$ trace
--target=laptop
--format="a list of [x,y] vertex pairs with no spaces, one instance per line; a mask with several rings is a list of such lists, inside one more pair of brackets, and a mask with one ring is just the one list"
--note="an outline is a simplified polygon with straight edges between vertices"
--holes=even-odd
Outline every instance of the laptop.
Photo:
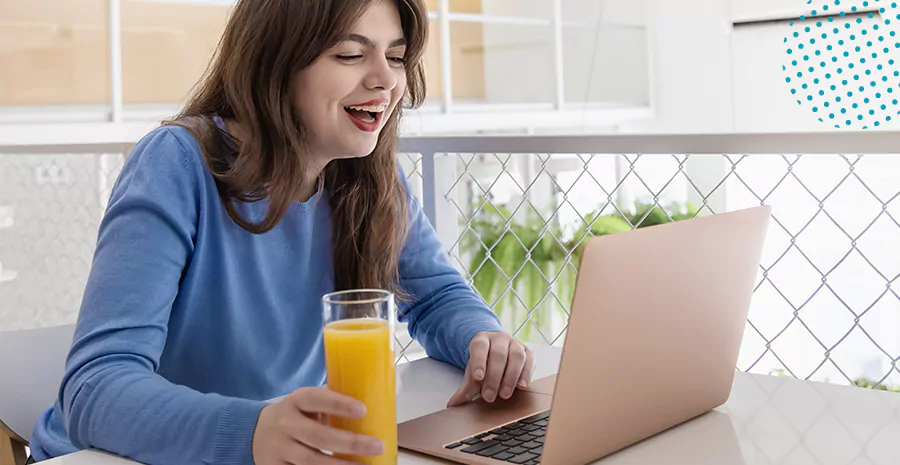
[[583,251],[570,317],[557,375],[534,380],[526,390],[518,390],[511,399],[491,404],[478,400],[401,423],[398,428],[400,448],[459,463],[485,465],[513,464],[578,465],[592,462],[704,414],[725,403],[729,397],[772,208],[760,207],[649,227],[588,240]]

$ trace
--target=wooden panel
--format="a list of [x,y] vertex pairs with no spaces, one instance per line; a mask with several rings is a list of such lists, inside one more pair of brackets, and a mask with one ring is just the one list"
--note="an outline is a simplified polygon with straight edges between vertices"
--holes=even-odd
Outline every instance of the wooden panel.
[[0,105],[95,104],[109,103],[107,20],[106,0],[29,0],[29,1],[0,1],[0,95]]
[[[454,99],[469,100],[484,100],[485,96],[484,35],[484,25],[479,23],[451,22],[451,61]],[[440,53],[440,26],[438,21],[430,21],[429,41],[424,60],[429,101],[440,101],[442,93]],[[451,12],[481,13],[481,0],[460,0],[451,3]],[[437,0],[428,0],[429,9],[437,9]]]
[[126,0],[122,4],[123,52],[123,98],[125,103],[138,104],[182,102],[196,82],[200,79],[221,36],[230,10],[228,6],[146,2],[139,0]]
[[25,446],[21,441],[20,443],[18,436],[13,433],[0,420],[0,465],[24,465],[26,461]]
[[[482,12],[482,0],[450,0],[450,12],[473,13],[478,13]],[[439,9],[438,0],[425,0],[426,6],[430,11],[436,11]]]
[[453,92],[454,99],[467,100],[485,100],[485,82],[484,23],[451,23],[451,37]]
[[429,40],[423,58],[423,62],[425,70],[427,95],[427,100],[441,101],[442,92],[440,50],[441,39],[440,38],[440,26],[438,21],[429,21]]
[[[107,0],[30,0],[0,2],[0,101],[0,106],[109,104],[110,100],[107,15]],[[223,30],[230,8],[225,6],[122,0],[123,99],[126,104],[181,103],[205,69]],[[484,53],[465,52],[479,49],[483,44],[483,25],[471,23],[454,23],[452,40],[454,96],[464,99],[484,99]],[[432,20],[430,38],[425,60],[429,99],[440,99],[441,91],[438,23]],[[477,13],[481,11],[481,0],[452,0],[451,9],[455,12]],[[437,8],[436,0],[427,0],[429,8]]]

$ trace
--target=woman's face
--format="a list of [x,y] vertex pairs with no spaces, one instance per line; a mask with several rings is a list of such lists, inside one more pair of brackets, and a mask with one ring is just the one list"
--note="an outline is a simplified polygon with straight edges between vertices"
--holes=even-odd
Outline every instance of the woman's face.
[[404,61],[406,47],[399,14],[394,1],[384,0],[375,4],[361,16],[350,32],[339,44],[327,51],[309,67],[299,72],[293,77],[290,97],[296,113],[307,131],[308,142],[320,168],[333,159],[367,156],[375,149],[378,136],[389,116],[403,96],[406,88],[406,71]]

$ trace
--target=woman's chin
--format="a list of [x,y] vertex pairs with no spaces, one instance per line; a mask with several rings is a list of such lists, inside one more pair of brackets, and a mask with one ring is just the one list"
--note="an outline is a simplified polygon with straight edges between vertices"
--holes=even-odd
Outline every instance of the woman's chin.
[[377,140],[371,143],[367,143],[355,144],[354,146],[348,147],[343,151],[344,155],[339,158],[361,158],[366,157],[372,154],[377,146]]

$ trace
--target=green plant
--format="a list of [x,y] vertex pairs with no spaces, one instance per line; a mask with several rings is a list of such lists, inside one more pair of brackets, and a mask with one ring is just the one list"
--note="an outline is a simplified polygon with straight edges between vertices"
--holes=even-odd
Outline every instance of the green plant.
[[534,209],[528,208],[521,214],[514,214],[506,207],[487,203],[479,210],[476,204],[472,211],[477,211],[461,243],[463,254],[470,256],[469,273],[472,278],[473,286],[502,318],[511,309],[514,328],[522,327],[520,337],[529,341],[533,327],[527,324],[529,316],[536,325],[543,326],[555,313],[564,311],[548,291],[556,295],[566,311],[571,307],[577,268],[586,238],[629,231],[635,227],[644,227],[667,223],[670,217],[676,221],[696,216],[698,210],[691,204],[670,204],[665,209],[648,203],[637,203],[631,208],[603,215],[597,211],[565,229],[555,222],[547,224]]
[[[469,272],[473,280],[473,285],[487,302],[493,306],[499,317],[509,309],[519,310],[512,315],[513,324],[517,327],[526,323],[529,310],[534,323],[543,325],[551,316],[554,304],[543,298],[549,289],[561,293],[568,292],[567,274],[562,270],[567,258],[567,252],[552,236],[561,237],[559,228],[552,226],[547,227],[535,210],[527,210],[523,216],[514,219],[512,213],[506,207],[486,204],[471,223],[471,231],[467,232],[462,241],[463,251],[471,254]],[[532,326],[526,324],[522,329],[522,337],[527,339],[531,337]],[[548,287],[548,282],[554,282],[553,287]]]
[[[858,377],[851,382],[856,386],[869,389],[899,393],[900,393],[900,385],[896,386],[893,385],[879,384],[875,381],[864,377]],[[793,377],[784,369],[774,369],[769,372],[769,374],[779,377],[790,378]],[[825,382],[830,382],[826,377]]]
[[900,393],[900,386],[896,386],[881,384],[877,384],[877,382],[873,380],[864,377],[860,377],[853,380],[853,384],[857,386],[870,389]]

